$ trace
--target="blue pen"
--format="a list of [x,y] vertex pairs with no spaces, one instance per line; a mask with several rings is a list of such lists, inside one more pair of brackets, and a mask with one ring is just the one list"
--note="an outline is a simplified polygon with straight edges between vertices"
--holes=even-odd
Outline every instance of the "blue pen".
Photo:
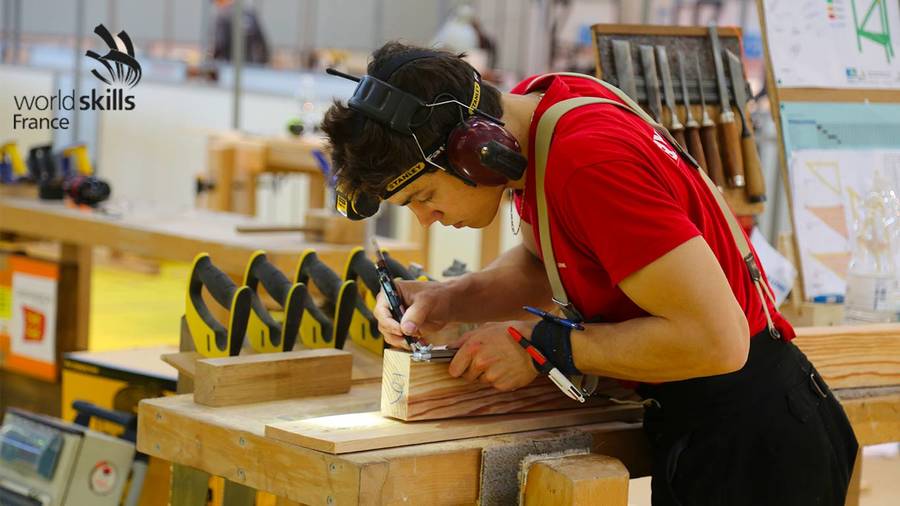
[[558,317],[537,308],[530,306],[523,306],[523,310],[540,317],[545,320],[550,321],[569,328],[579,330],[584,330],[584,328],[581,324],[568,319]]

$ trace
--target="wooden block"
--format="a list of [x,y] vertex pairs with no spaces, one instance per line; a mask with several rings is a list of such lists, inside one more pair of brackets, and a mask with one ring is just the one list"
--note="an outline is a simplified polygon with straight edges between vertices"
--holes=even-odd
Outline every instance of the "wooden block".
[[[468,382],[463,379],[449,376],[447,362],[413,362],[408,352],[388,349],[384,351],[383,363],[381,415],[408,421],[552,410],[588,407],[608,404],[608,400],[598,397],[591,398],[584,405],[567,397],[547,377],[540,377],[531,384],[516,391],[502,392],[479,382]],[[606,381],[600,390],[611,395],[626,398],[634,394],[623,388],[616,382]]]
[[37,199],[39,195],[38,186],[34,184],[26,184],[6,184],[0,185],[0,197],[20,197],[32,199]]
[[[345,344],[344,351],[351,352],[353,361],[351,378],[353,384],[373,383],[381,381],[382,371],[382,358],[362,349],[355,347],[350,341]],[[203,356],[194,351],[187,351],[161,355],[162,360],[176,369],[180,378],[190,379],[192,381],[196,374],[196,364],[198,360],[204,360]],[[241,352],[253,352],[249,348],[244,348]]]
[[243,138],[234,142],[235,155],[234,162],[237,173],[258,173],[265,170],[267,158],[267,152],[265,143],[263,141],[251,138]]
[[796,328],[797,336],[794,342],[808,357],[832,389],[900,385],[900,324],[880,324],[876,325]]
[[331,349],[317,349],[268,354],[263,354],[198,360],[196,366],[194,399],[196,403],[211,406],[227,406],[302,397],[344,393],[350,390],[352,357],[349,352]]
[[626,506],[628,502],[629,472],[621,462],[614,458],[596,454],[586,454],[540,460],[532,462],[527,472],[523,486],[523,505],[530,506]]
[[557,428],[606,421],[634,420],[640,417],[642,411],[639,407],[625,406],[609,406],[518,414],[463,418],[410,423],[383,417],[377,412],[356,413],[267,424],[264,432],[269,438],[315,450],[335,454],[470,438],[551,428]]
[[821,303],[786,301],[779,310],[786,319],[795,327],[809,327],[838,326],[842,325],[844,317],[844,305],[833,303]]
[[868,446],[891,442],[900,441],[900,387],[886,387],[875,389],[865,389],[839,390],[835,393],[852,425],[855,434],[860,446]]
[[366,223],[363,221],[353,221],[335,213],[329,209],[309,209],[306,214],[305,223],[306,227],[320,231],[320,240],[328,243],[337,244],[344,244],[361,245],[365,242]]

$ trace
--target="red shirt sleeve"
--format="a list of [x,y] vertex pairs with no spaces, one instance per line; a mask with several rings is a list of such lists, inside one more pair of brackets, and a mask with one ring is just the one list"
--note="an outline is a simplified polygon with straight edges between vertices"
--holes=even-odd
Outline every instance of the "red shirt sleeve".
[[609,274],[612,283],[617,284],[627,277],[700,233],[676,198],[660,179],[660,170],[678,170],[672,167],[657,168],[633,161],[609,160],[604,162],[580,167],[573,170],[559,188],[561,198],[552,204],[562,211],[562,219],[569,233],[586,249],[589,255],[593,255]]

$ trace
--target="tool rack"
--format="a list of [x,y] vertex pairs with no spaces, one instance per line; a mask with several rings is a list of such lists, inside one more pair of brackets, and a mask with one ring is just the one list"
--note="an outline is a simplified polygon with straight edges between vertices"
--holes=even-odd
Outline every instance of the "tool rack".
[[[704,27],[688,27],[606,24],[592,25],[592,31],[596,63],[596,76],[620,88],[622,79],[616,73],[612,44],[615,39],[631,42],[632,60],[635,65],[635,77],[637,96],[633,98],[648,112],[645,80],[641,74],[639,45],[661,45],[667,48],[670,60],[674,63],[676,52],[683,52],[688,59],[688,91],[694,117],[700,118],[702,114],[700,106],[700,91],[695,75],[694,58],[698,58],[708,113],[716,120],[720,114],[719,93],[708,30]],[[754,216],[763,212],[765,206],[763,202],[752,203],[746,198],[744,188],[725,187],[724,196],[737,216]],[[742,55],[741,30],[734,27],[719,27],[719,35],[723,50],[728,50],[737,55]],[[682,102],[681,80],[677,74],[677,66],[669,64],[673,71],[672,80],[678,113],[683,121],[684,113]],[[661,78],[659,94],[663,95]],[[748,91],[748,97],[753,95]]]

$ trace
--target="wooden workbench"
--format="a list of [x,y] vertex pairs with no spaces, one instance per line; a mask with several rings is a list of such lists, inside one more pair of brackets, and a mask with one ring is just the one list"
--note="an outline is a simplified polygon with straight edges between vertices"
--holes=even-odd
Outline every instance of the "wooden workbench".
[[[241,215],[198,210],[175,210],[135,206],[132,210],[104,213],[71,207],[61,202],[51,202],[19,197],[0,196],[0,232],[27,238],[61,243],[57,335],[57,363],[61,364],[63,352],[87,350],[89,328],[91,253],[93,247],[99,246],[159,259],[189,262],[200,252],[209,252],[214,263],[227,273],[240,277],[251,254],[258,249],[267,249],[269,260],[285,272],[293,272],[300,255],[307,248],[314,248],[322,260],[340,273],[353,246],[308,242],[301,233],[238,234],[236,226],[260,224],[255,218]],[[421,261],[418,250],[411,245],[388,239],[378,239],[401,262]],[[18,389],[22,391],[38,392],[26,385],[28,378],[13,378],[11,374],[2,380],[24,382]]]
[[[190,394],[142,401],[139,411],[138,449],[145,453],[221,476],[231,481],[301,503],[315,505],[374,504],[474,504],[478,500],[482,450],[491,446],[560,435],[560,431],[591,434],[593,451],[621,459],[633,478],[649,474],[650,454],[639,423],[599,423],[566,428],[335,455],[311,450],[265,437],[264,427],[269,423],[337,414],[370,411],[378,408],[380,384],[355,385],[348,394],[334,396],[211,409],[194,403]],[[797,344],[812,358],[843,404],[862,446],[900,440],[900,324],[846,329],[801,329]]]
[[316,136],[289,137],[285,136],[257,136],[231,131],[215,133],[208,139],[207,152],[207,177],[213,186],[203,200],[202,206],[214,210],[254,215],[256,207],[256,196],[257,178],[263,174],[302,174],[309,177],[309,208],[328,207],[334,203],[325,204],[325,179],[321,168],[317,162],[314,153],[323,151],[326,146],[325,138]]

